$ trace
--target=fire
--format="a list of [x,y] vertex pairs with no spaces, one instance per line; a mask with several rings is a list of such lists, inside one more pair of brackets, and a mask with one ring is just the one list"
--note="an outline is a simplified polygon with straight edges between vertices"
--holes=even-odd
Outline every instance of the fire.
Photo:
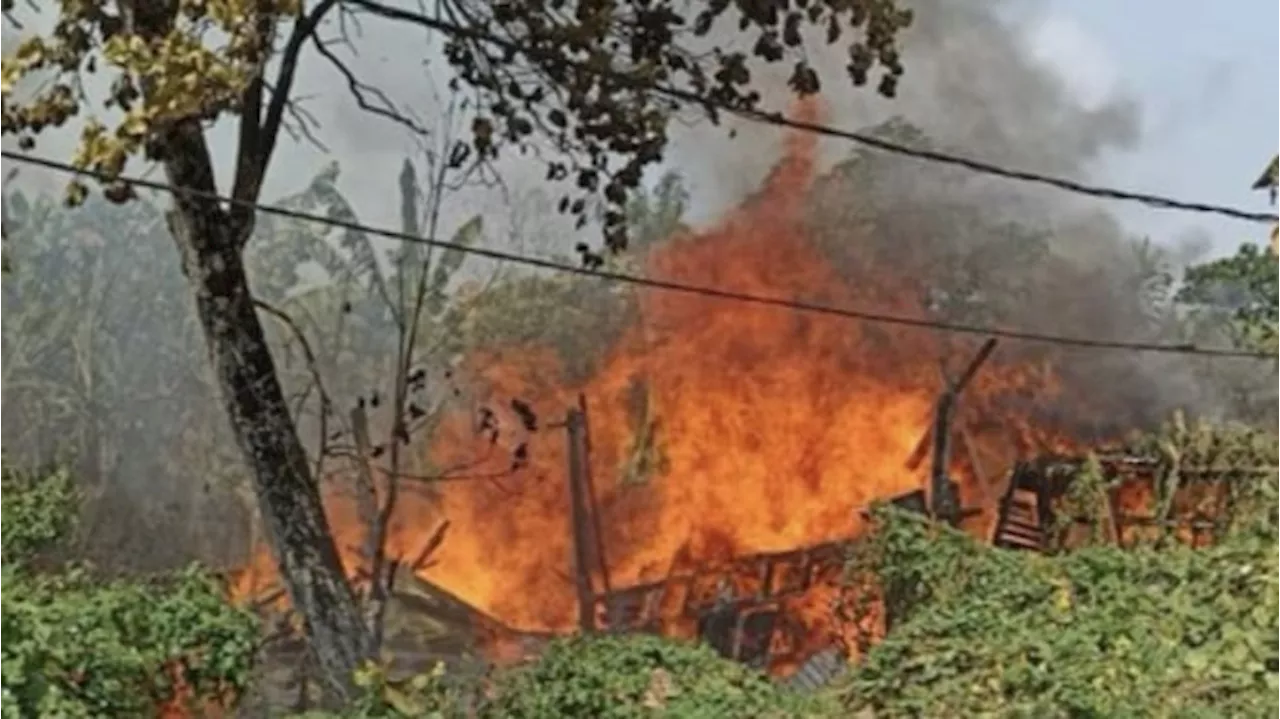
[[[506,450],[526,442],[530,462],[506,479],[443,482],[434,497],[404,496],[393,522],[390,551],[412,557],[443,517],[452,527],[425,577],[514,628],[568,632],[576,625],[564,431],[552,428],[581,392],[588,400],[591,456],[610,578],[615,588],[660,580],[679,565],[796,548],[856,536],[861,507],[924,486],[929,463],[908,471],[906,461],[931,424],[943,357],[971,354],[979,343],[930,333],[672,292],[646,291],[640,298],[640,320],[615,344],[590,379],[566,383],[555,355],[547,349],[522,347],[470,358],[467,364],[499,411],[517,396],[540,414],[537,432],[502,435]],[[815,138],[797,133],[758,193],[710,229],[669,240],[648,254],[646,271],[653,277],[764,295],[925,317],[913,278],[880,271],[854,278],[839,274],[812,239],[805,208],[815,169]],[[1046,363],[1005,361],[998,352],[965,393],[971,455],[956,450],[953,470],[971,501],[990,503],[995,472],[1007,469],[1012,452],[1036,448],[1052,437],[1006,400],[1035,392],[1040,402],[1050,401],[1058,387]],[[470,413],[448,417],[428,448],[437,466],[467,463],[488,450],[488,440],[477,438]],[[331,509],[340,547],[356,546],[362,531],[350,504],[336,500]],[[642,432],[649,436],[659,459],[639,482],[627,474],[628,461]],[[827,597],[789,610],[816,633],[831,631]],[[647,404],[651,425],[636,427],[636,398]],[[510,455],[503,455],[477,474],[503,469]],[[986,477],[975,465],[974,452],[987,456]],[[505,428],[520,426],[513,416],[499,416]],[[806,102],[800,111],[816,116],[817,106]]]

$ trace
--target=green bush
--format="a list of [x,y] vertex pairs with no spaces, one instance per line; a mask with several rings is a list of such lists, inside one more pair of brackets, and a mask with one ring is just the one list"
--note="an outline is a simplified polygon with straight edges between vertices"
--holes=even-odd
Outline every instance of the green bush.
[[252,615],[229,605],[217,581],[195,568],[162,578],[102,581],[85,568],[71,566],[36,572],[27,560],[54,544],[70,526],[76,503],[66,474],[24,475],[4,470],[2,517],[4,554],[2,606],[2,695],[0,711],[4,718],[59,717],[147,716],[178,696],[194,701],[227,700],[239,695],[247,685],[256,649],[258,626]]
[[486,707],[485,716],[518,719],[550,719],[564,717],[595,717],[601,719],[660,716],[686,718],[762,719],[768,717],[816,716],[826,714],[815,700],[794,694],[773,684],[768,678],[737,663],[723,659],[708,647],[647,636],[567,638],[553,643],[537,661],[499,678],[496,695]]
[[883,716],[1121,717],[1128,716],[1274,716],[1278,710],[1278,620],[1277,544],[1274,522],[1252,523],[1256,531],[1235,533],[1221,544],[1204,550],[1175,545],[1164,549],[1093,547],[1052,558],[992,549],[958,533],[892,510],[881,510],[879,530],[860,554],[861,569],[875,572],[893,603],[897,623],[840,688],[849,712],[869,710]]
[[646,635],[562,638],[550,644],[536,661],[497,673],[488,687],[452,683],[439,671],[392,685],[373,672],[362,674],[360,682],[369,692],[361,701],[339,714],[311,713],[293,719],[395,719],[443,719],[463,716],[484,719],[561,719],[568,716],[613,719],[668,717],[675,719],[772,719],[839,716],[839,707],[823,698],[802,696],[777,686],[764,675],[722,658],[708,647]]
[[4,499],[2,514],[3,530],[0,534],[0,553],[6,566],[25,563],[53,546],[70,531],[74,524],[77,497],[69,475],[62,470],[43,473],[16,472],[0,468],[0,492]]

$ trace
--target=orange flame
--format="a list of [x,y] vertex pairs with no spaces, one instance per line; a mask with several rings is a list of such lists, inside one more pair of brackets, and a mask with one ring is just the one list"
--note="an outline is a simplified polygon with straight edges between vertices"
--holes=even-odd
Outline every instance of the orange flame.
[[[486,612],[520,629],[566,631],[575,625],[564,432],[545,428],[583,392],[589,401],[591,468],[597,485],[607,559],[614,587],[659,580],[678,562],[719,560],[742,554],[784,550],[851,537],[858,531],[858,508],[924,486],[928,465],[909,472],[904,463],[929,427],[940,383],[939,362],[949,349],[937,335],[678,293],[649,292],[639,298],[642,321],[623,335],[590,378],[577,384],[563,381],[560,363],[550,350],[524,347],[473,357],[467,363],[497,407],[518,396],[540,411],[543,427],[536,433],[501,440],[509,447],[528,442],[528,466],[504,480],[441,483],[437,496],[403,496],[389,537],[391,553],[413,556],[442,517],[452,528],[426,576]],[[671,239],[648,254],[650,276],[753,293],[923,316],[910,279],[878,272],[857,278],[841,277],[810,237],[805,208],[816,165],[814,136],[796,134],[759,192],[709,230]],[[1056,436],[998,401],[1000,395],[1035,392],[1046,401],[1058,388],[1048,363],[1010,363],[992,359],[966,391],[966,411],[976,416],[969,444],[995,458],[984,472],[1005,471],[1015,451],[1037,448]],[[628,401],[637,391],[646,394],[660,465],[644,482],[626,482],[623,469],[639,433]],[[448,416],[428,449],[438,467],[472,460],[488,442],[476,439],[470,415]],[[958,450],[952,469],[974,501],[989,502],[992,481]],[[336,500],[330,509],[341,547],[357,546],[362,531],[351,503]],[[790,610],[817,631],[831,630],[826,599]],[[244,580],[246,584],[271,565],[265,554]],[[816,105],[804,102],[799,112],[816,117]]]

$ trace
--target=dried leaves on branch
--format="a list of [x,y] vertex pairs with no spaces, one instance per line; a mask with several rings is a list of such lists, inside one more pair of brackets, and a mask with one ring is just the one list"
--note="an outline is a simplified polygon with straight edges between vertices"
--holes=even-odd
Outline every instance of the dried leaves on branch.
[[[430,13],[374,0],[324,0],[309,7],[297,0],[181,0],[173,3],[67,3],[50,35],[24,39],[3,67],[4,133],[17,135],[22,146],[32,148],[37,134],[79,115],[87,119],[75,163],[114,178],[133,154],[161,160],[166,147],[156,139],[182,122],[245,113],[256,124],[265,93],[266,68],[279,56],[279,70],[264,123],[253,144],[258,179],[237,177],[237,196],[252,200],[275,141],[301,51],[309,38],[345,73],[360,105],[364,83],[317,34],[326,13],[335,3],[344,17],[367,15],[440,32],[445,37],[444,56],[456,75],[451,86],[471,93],[471,138],[454,146],[448,155],[456,165],[494,159],[502,147],[556,150],[547,160],[547,180],[572,182],[559,207],[582,223],[599,216],[609,249],[626,247],[626,201],[647,167],[660,161],[668,142],[667,123],[683,104],[699,103],[713,120],[719,109],[764,109],[755,83],[760,66],[780,64],[789,68],[789,87],[800,96],[818,93],[824,84],[802,48],[809,39],[845,46],[847,81],[858,87],[874,81],[880,94],[893,97],[903,69],[895,39],[913,18],[893,0],[855,0],[851,2],[711,2],[692,9],[673,2],[575,2],[447,0]],[[81,85],[85,75],[110,72],[110,90],[103,107],[122,113],[110,127],[89,106]],[[52,79],[28,98],[19,99],[12,91],[26,76],[52,72]],[[713,37],[720,28],[735,28],[750,45],[723,44]],[[127,200],[130,188],[107,180],[107,196]],[[404,125],[408,118],[387,101],[379,112]],[[67,199],[79,203],[86,187],[72,184]]]
[[[801,52],[805,25],[824,27],[828,43],[838,42],[846,31],[857,36],[849,43],[847,73],[855,85],[864,85],[873,69],[883,68],[878,91],[892,97],[902,68],[894,42],[896,33],[910,22],[911,14],[884,0],[857,0],[853,3],[713,2],[692,14],[681,14],[673,3],[555,2],[443,3],[441,17],[418,14],[370,0],[353,0],[353,4],[379,16],[439,29],[451,35],[444,51],[458,78],[476,90],[478,105],[471,148],[480,158],[493,158],[503,143],[524,146],[535,134],[550,141],[565,159],[548,163],[547,180],[571,180],[581,192],[564,195],[559,210],[577,215],[580,225],[588,216],[587,200],[598,191],[605,197],[603,220],[607,247],[614,250],[626,247],[626,198],[638,186],[644,168],[660,161],[667,142],[667,122],[685,100],[698,99],[714,119],[717,108],[758,109],[762,95],[752,87],[754,63],[794,62],[789,87],[802,97],[820,91],[820,77]],[[718,23],[737,21],[738,30],[754,40],[751,52],[731,50],[706,40]]]

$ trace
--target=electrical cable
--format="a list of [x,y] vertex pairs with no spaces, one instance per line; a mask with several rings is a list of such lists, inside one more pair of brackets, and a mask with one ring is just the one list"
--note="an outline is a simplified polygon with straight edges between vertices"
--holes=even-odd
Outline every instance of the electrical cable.
[[538,268],[662,290],[888,325],[1089,349],[1237,358],[1275,360],[1277,355],[1260,352],[1221,348],[1207,348],[1188,343],[1174,344],[1138,342],[1067,336],[962,323],[954,323],[754,294],[727,289],[632,275],[489,248],[471,246],[437,239],[420,237],[406,233],[282,207],[235,199],[214,193],[176,187],[169,184],[135,177],[111,176],[55,160],[6,151],[0,151],[0,157],[48,169],[174,194],[183,194],[230,205],[250,208],[262,213],[356,231],[404,242],[410,242]]

